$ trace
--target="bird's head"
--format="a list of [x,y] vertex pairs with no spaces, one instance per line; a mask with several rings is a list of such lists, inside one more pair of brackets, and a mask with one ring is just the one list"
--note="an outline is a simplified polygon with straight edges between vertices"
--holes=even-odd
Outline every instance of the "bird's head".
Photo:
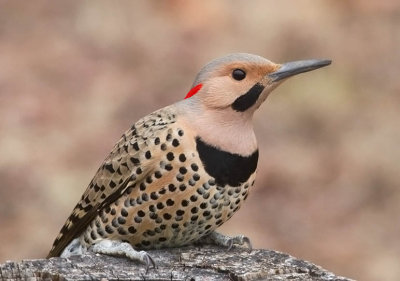
[[252,124],[252,117],[257,108],[263,103],[271,91],[288,78],[294,75],[319,68],[330,64],[331,60],[312,60],[298,61],[281,64],[276,64],[262,57],[250,54],[236,53],[212,61],[203,67],[197,76],[191,89],[184,100],[177,104],[182,119],[186,121],[199,137],[209,144],[229,152],[241,155],[249,155],[257,149],[257,143]]
[[260,56],[244,53],[235,53],[214,60],[204,66],[198,74],[186,98],[192,99],[192,103],[199,103],[208,110],[215,110],[236,113],[242,115],[247,115],[251,116],[254,112],[263,102],[272,90],[288,78],[297,74],[313,70],[330,64],[331,60],[310,60],[298,61],[281,64],[274,63]]

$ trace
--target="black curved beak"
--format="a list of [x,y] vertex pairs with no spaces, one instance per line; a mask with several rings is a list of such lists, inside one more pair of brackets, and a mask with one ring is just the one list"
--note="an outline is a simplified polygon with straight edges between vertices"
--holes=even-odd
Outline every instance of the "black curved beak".
[[325,60],[314,59],[310,60],[306,60],[290,62],[282,64],[280,68],[276,71],[267,75],[274,82],[293,76],[301,73],[311,71],[331,64],[331,60]]

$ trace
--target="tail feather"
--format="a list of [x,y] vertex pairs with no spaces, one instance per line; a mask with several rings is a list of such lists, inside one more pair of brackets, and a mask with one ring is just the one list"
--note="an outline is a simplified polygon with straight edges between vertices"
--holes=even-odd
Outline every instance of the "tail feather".
[[79,204],[78,204],[72,213],[63,226],[55,240],[51,249],[46,258],[59,257],[63,251],[73,239],[79,237],[81,233],[85,230],[87,226],[94,218],[97,214],[96,208],[90,207],[90,210],[84,210],[88,212],[81,218],[78,217],[79,211],[82,211],[82,209]]

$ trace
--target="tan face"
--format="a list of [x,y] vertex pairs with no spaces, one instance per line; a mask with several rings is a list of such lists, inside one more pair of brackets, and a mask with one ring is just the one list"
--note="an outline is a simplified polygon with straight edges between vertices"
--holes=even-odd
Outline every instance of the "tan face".
[[265,60],[265,62],[232,62],[227,64],[223,64],[210,71],[206,80],[201,83],[203,85],[201,91],[198,96],[206,107],[218,109],[230,108],[235,101],[240,97],[247,94],[252,87],[258,83],[267,88],[270,80],[267,75],[279,69],[280,65]]

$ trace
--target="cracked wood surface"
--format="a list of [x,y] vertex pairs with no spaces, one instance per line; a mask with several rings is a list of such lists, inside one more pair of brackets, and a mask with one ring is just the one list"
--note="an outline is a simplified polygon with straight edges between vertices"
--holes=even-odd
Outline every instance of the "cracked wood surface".
[[214,246],[192,246],[180,248],[147,251],[155,260],[157,269],[151,269],[146,273],[145,265],[126,259],[89,253],[82,256],[75,256],[67,259],[63,258],[58,258],[30,260],[24,260],[20,262],[9,261],[0,265],[0,280],[31,280],[69,280],[73,281],[82,280],[165,280],[173,281],[184,280],[188,281],[209,280],[318,280],[344,281],[352,279],[340,277],[318,266],[306,261],[298,259],[286,254],[270,250],[253,250],[250,254],[247,249],[235,248],[228,252],[224,249]]

